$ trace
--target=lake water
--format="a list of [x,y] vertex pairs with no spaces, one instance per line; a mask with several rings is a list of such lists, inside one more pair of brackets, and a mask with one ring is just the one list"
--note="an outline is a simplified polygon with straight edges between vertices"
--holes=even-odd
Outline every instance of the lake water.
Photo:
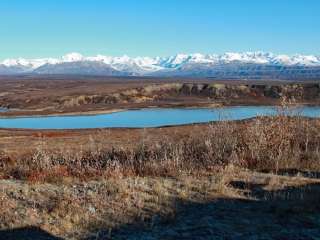
[[[66,116],[44,117],[3,118],[0,118],[0,128],[12,128],[35,129],[74,129],[107,128],[140,128],[157,127],[173,125],[179,125],[197,123],[203,123],[212,121],[229,120],[239,120],[246,119],[258,116],[265,116],[277,114],[277,111],[275,107],[260,106],[241,106],[237,107],[228,107],[213,109],[153,109],[131,110],[115,113],[85,116]],[[310,117],[320,117],[320,107],[304,107],[295,111],[294,114]]]

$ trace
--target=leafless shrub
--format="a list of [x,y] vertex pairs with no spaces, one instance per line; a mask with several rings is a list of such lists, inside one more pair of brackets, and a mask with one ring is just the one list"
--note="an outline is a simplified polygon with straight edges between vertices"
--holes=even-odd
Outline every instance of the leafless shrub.
[[223,121],[208,125],[206,131],[193,133],[189,136],[176,141],[165,138],[153,142],[147,138],[146,134],[142,134],[141,141],[135,147],[129,148],[114,147],[106,148],[92,138],[89,142],[90,146],[89,150],[84,152],[80,151],[76,154],[69,153],[67,149],[51,154],[42,143],[33,154],[26,156],[18,161],[13,161],[0,153],[1,178],[11,177],[21,179],[44,180],[49,179],[53,180],[68,176],[83,178],[91,177],[128,176],[176,176],[181,173],[188,174],[200,174],[221,166],[226,166],[230,164],[251,169],[265,169],[276,172],[282,168],[292,168],[308,170],[318,170],[320,155],[320,121],[315,119],[308,119],[300,117],[293,117],[287,112],[291,110],[290,104],[284,98],[283,105],[279,110],[277,115],[273,117],[258,117],[254,120],[239,122]]

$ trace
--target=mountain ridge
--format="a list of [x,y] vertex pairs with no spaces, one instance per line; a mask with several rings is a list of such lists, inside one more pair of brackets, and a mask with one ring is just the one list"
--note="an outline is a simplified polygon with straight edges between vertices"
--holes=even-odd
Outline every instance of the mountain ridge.
[[179,54],[167,57],[138,57],[132,58],[125,55],[121,57],[115,57],[100,55],[92,57],[86,57],[78,53],[71,53],[59,58],[51,58],[29,59],[20,58],[16,59],[7,59],[0,63],[0,74],[6,74],[10,75],[21,74],[75,74],[94,75],[117,76],[165,76],[169,77],[188,76],[192,77],[243,78],[296,78],[320,78],[320,56],[310,55],[276,55],[272,53],[256,52],[244,52],[244,53],[206,54],[194,53],[196,54]]

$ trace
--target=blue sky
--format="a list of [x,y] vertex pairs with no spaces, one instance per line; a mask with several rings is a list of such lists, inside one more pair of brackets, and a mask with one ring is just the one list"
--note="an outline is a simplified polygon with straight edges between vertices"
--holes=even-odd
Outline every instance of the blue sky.
[[162,56],[171,55],[182,52],[189,53],[199,52],[204,53],[221,53],[229,51],[254,51],[258,50],[289,54],[301,53],[306,54],[320,54],[320,0],[178,0],[10,0],[0,0],[0,59],[12,57],[57,57],[70,52],[79,52],[85,55],[103,54],[116,56],[126,54],[133,56],[143,55],[150,56]]

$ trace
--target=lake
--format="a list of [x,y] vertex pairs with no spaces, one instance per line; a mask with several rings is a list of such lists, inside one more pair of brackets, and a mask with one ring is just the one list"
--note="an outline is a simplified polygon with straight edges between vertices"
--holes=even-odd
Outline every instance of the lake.
[[[236,107],[228,107],[212,109],[213,108],[203,108],[181,109],[170,108],[164,109],[155,108],[136,110],[129,110],[120,112],[96,115],[76,116],[58,116],[36,117],[4,118],[0,118],[0,128],[40,129],[80,129],[103,128],[143,128],[169,126],[197,123],[204,123],[212,121],[231,120],[239,120],[246,119],[258,116],[269,116],[277,114],[277,111],[275,107],[265,106],[240,106]],[[303,107],[296,110],[292,113],[293,115],[297,114],[313,118],[320,117],[320,107]]]

